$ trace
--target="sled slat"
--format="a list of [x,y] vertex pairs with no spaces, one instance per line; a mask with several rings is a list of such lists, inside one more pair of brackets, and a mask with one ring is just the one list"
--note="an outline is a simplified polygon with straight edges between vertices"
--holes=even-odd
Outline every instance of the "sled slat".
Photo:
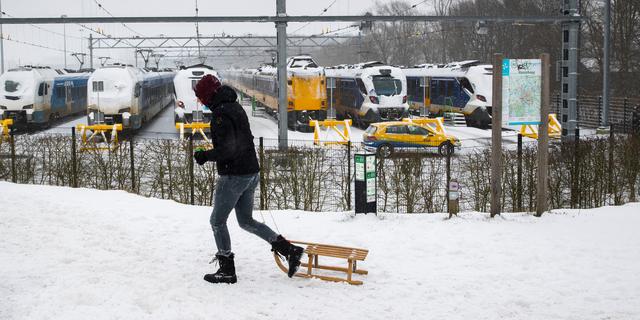
[[[364,249],[355,248],[298,241],[289,241],[293,244],[306,245],[305,251],[308,259],[307,263],[302,262],[300,267],[306,268],[306,272],[299,272],[294,275],[298,277],[316,278],[328,281],[345,282],[355,285],[362,285],[362,281],[352,279],[353,274],[362,275],[367,275],[368,271],[357,268],[357,261],[364,261],[368,254],[368,250]],[[322,265],[318,262],[320,256],[334,258],[345,259],[348,267],[343,267]],[[330,276],[321,275],[314,273],[314,270],[325,270],[342,272],[346,273],[346,278],[342,278]],[[277,265],[282,271],[287,272],[287,268],[276,254],[274,253]]]

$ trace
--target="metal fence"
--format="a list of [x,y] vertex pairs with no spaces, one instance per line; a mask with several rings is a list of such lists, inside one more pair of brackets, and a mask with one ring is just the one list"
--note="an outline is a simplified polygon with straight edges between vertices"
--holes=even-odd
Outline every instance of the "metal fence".
[[[129,139],[110,152],[98,151],[79,152],[79,142],[70,135],[54,134],[14,135],[13,140],[0,143],[0,180],[23,183],[92,188],[105,190],[119,189],[149,197],[172,200],[183,203],[210,206],[216,185],[216,164],[195,165],[191,156],[196,140]],[[277,140],[257,138],[255,142],[261,168],[261,185],[255,196],[254,207],[265,210],[292,209],[335,212],[352,210],[354,181],[353,155],[364,151],[360,145],[351,144],[345,145],[315,146],[312,141],[291,141],[287,150],[279,150]],[[377,188],[378,212],[447,212],[447,181],[456,178],[461,184],[460,210],[488,212],[490,203],[490,150],[485,146],[464,147],[451,157],[440,157],[436,151],[412,150],[394,153],[391,157],[377,160],[378,179]],[[550,146],[549,169],[549,208],[586,208],[637,201],[640,181],[640,138],[625,134],[612,134],[608,136],[583,136],[576,142],[555,142]],[[503,211],[535,211],[537,143],[529,140],[518,147],[509,144],[503,149],[502,206]]]
[[[615,125],[620,132],[629,132],[633,131],[633,125],[632,121],[634,112],[640,105],[640,98],[628,98],[612,97],[609,102],[609,123]],[[582,95],[578,97],[578,120],[582,128],[596,128],[602,125],[602,96],[592,96]],[[561,115],[562,101],[559,95],[555,95],[552,102],[554,111],[559,116]]]

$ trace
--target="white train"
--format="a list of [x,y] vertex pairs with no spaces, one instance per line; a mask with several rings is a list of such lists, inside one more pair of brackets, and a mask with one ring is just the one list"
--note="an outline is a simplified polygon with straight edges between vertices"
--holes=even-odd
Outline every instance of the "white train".
[[194,91],[195,86],[199,80],[206,75],[211,75],[217,78],[221,81],[220,77],[216,71],[214,71],[212,67],[202,64],[182,68],[177,72],[173,81],[176,97],[175,122],[190,122],[194,121],[194,113],[196,120],[203,122],[209,122],[211,117],[211,112],[209,108],[198,101]]
[[48,125],[52,114],[51,108],[54,78],[63,75],[64,71],[52,69],[47,67],[24,66],[9,70],[0,76],[0,118],[14,118],[14,128],[25,128],[29,126],[43,127]]
[[89,79],[87,120],[89,125],[101,123],[110,124],[119,123],[123,125],[123,129],[132,130],[138,129],[145,123],[157,115],[163,108],[172,103],[174,98],[173,85],[174,72],[154,72],[126,65],[114,64],[96,70]]
[[424,107],[432,114],[440,115],[444,112],[456,112],[464,114],[468,125],[481,128],[485,128],[491,125],[492,81],[492,65],[480,65],[476,60],[452,63],[441,67],[427,64],[412,68],[402,69],[407,78],[408,98],[412,113],[418,114],[420,109]]
[[[353,65],[343,65],[324,69],[328,84],[327,95],[330,100],[329,105],[335,107],[337,117],[351,117],[356,125],[364,127],[370,123],[391,120],[399,120],[408,115],[409,106],[407,102],[407,82],[403,72],[400,68],[386,65],[380,62],[369,62]],[[331,85],[336,86],[332,90]]]

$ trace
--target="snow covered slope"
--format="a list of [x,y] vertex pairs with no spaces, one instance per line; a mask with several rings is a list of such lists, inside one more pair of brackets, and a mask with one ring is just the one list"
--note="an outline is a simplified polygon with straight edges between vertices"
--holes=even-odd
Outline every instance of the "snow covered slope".
[[[236,285],[213,285],[202,280],[202,275],[213,270],[207,263],[213,255],[214,244],[208,223],[210,208],[181,205],[170,201],[150,199],[118,191],[101,191],[14,184],[0,181],[0,319],[515,319],[640,319],[640,204],[590,210],[557,212],[539,218],[513,214],[491,220],[482,214],[467,213],[451,220],[443,220],[444,215],[374,215],[351,217],[345,213],[324,214],[297,212],[263,212],[265,220],[273,227],[271,213],[282,234],[293,239],[323,242],[369,248],[369,258],[360,266],[370,271],[362,287],[304,279],[288,279],[275,265],[268,245],[258,238],[239,229],[234,218],[229,219],[239,281]],[[256,219],[262,219],[260,212],[255,212]]]

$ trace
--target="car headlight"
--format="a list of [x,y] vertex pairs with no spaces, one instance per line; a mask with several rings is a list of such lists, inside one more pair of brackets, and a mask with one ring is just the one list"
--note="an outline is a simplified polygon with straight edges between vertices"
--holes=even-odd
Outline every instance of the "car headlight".
[[31,105],[27,105],[23,106],[23,108],[21,109],[26,110],[32,110],[33,108],[33,104],[29,104]]

